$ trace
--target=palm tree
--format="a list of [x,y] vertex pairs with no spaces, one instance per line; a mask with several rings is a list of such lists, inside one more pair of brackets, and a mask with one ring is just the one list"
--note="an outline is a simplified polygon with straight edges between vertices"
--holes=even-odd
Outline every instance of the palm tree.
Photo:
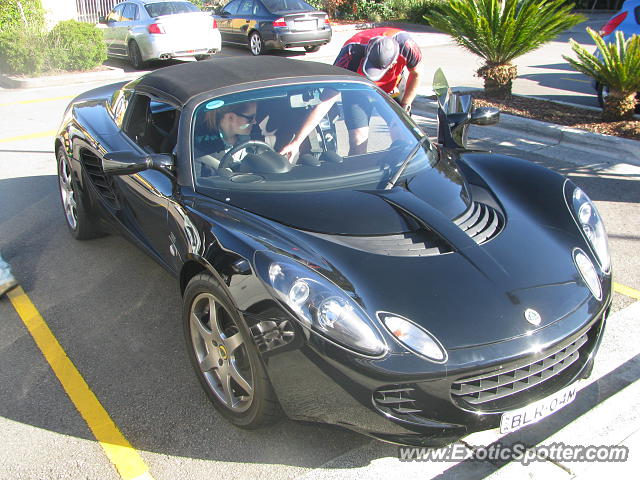
[[584,16],[571,13],[572,5],[563,0],[451,0],[424,15],[425,19],[436,28],[451,35],[461,46],[484,59],[485,63],[476,73],[484,79],[485,93],[489,96],[506,96],[511,94],[512,81],[517,77],[517,67],[510,61],[554,39],[561,32],[585,20]]
[[616,31],[616,42],[606,43],[599,34],[588,27],[587,31],[593,39],[598,49],[596,54],[590,53],[572,39],[570,40],[571,46],[578,58],[574,59],[562,55],[575,69],[591,77],[604,87],[608,87],[608,94],[603,100],[603,121],[627,120],[631,119],[634,113],[636,102],[636,92],[640,91],[640,36],[635,35],[625,40],[622,31]]

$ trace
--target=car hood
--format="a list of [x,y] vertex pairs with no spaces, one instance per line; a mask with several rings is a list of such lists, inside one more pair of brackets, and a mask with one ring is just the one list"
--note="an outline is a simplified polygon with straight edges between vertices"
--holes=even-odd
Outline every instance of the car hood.
[[[271,192],[210,192],[210,196],[279,223],[301,230],[328,234],[351,235],[384,235],[411,231],[413,227],[401,209],[381,197],[378,191],[356,190],[333,190],[318,192],[293,192],[289,193]],[[452,219],[459,216],[468,209],[470,202],[468,187],[456,165],[444,157],[432,168],[419,173],[408,182],[408,191],[418,199],[428,203],[448,218]]]

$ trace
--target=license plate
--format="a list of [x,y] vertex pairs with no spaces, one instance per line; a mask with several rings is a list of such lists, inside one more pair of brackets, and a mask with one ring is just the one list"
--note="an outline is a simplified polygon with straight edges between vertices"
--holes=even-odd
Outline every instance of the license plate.
[[501,417],[500,432],[502,434],[510,433],[523,427],[537,422],[551,415],[570,403],[575,399],[577,389],[577,385],[574,384],[559,391],[552,395],[520,409],[503,413]]
[[295,26],[296,30],[314,30],[317,28],[317,24],[316,20],[306,20],[304,21],[297,21],[295,22]]

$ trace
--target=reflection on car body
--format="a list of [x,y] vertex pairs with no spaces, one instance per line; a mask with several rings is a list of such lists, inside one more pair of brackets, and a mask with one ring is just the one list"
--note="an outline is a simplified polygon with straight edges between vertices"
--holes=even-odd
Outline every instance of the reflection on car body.
[[[487,124],[497,121],[497,110],[472,110],[472,102],[452,94],[442,77],[435,80],[439,101],[440,144],[432,143],[401,107],[365,79],[339,67],[275,58],[231,58],[167,67],[132,81],[90,91],[71,101],[55,143],[62,201],[69,230],[79,240],[114,231],[125,234],[177,278],[183,298],[182,317],[186,343],[196,375],[218,411],[238,426],[254,428],[275,420],[281,408],[291,418],[334,423],[387,441],[418,445],[440,445],[474,431],[497,427],[517,428],[511,418],[533,402],[556,406],[562,389],[589,375],[611,305],[611,269],[606,236],[599,214],[585,193],[564,177],[527,161],[465,149],[468,123]],[[350,155],[343,111],[354,98],[371,103],[371,134],[366,153]],[[196,140],[211,116],[221,112],[238,122],[247,135],[213,152]],[[278,154],[330,87],[339,98],[290,160]],[[202,159],[214,154],[215,162]]]

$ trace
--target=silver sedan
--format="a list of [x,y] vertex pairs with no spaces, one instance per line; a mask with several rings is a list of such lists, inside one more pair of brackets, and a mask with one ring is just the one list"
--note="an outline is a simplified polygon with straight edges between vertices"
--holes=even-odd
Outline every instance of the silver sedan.
[[100,23],[105,25],[105,37],[109,57],[126,57],[136,69],[142,68],[148,60],[167,60],[173,58],[192,56],[199,60],[205,59],[221,49],[221,38],[215,19],[188,1],[142,0],[129,0],[115,6],[107,16],[100,18]]

